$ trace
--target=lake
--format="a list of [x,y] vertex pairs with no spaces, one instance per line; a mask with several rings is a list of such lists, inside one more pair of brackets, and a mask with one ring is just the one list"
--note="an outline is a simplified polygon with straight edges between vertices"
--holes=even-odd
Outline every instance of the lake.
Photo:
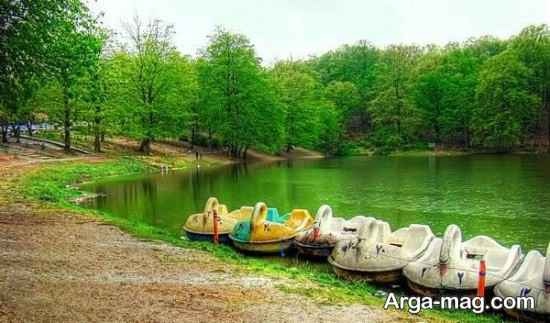
[[252,206],[260,200],[284,213],[294,208],[308,208],[313,216],[321,204],[329,204],[337,216],[348,218],[358,214],[369,215],[388,221],[393,229],[415,223],[430,225],[435,234],[441,235],[449,223],[460,225],[465,238],[483,234],[490,236],[505,245],[520,244],[525,251],[534,248],[544,252],[550,239],[550,155],[472,155],[447,157],[359,157],[319,160],[299,160],[265,164],[241,164],[212,169],[194,169],[189,171],[121,177],[86,185],[82,189],[105,195],[90,202],[89,206],[123,217],[138,219],[149,224],[178,232],[188,215],[202,210],[207,197],[215,196],[231,210],[244,205]]

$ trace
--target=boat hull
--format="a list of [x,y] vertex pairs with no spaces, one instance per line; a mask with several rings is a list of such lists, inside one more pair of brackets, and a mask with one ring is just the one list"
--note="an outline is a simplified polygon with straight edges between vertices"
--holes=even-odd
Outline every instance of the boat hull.
[[335,245],[326,244],[320,245],[312,245],[303,243],[295,240],[293,245],[297,248],[298,253],[304,256],[312,258],[327,258],[331,253]]
[[[209,233],[199,233],[188,231],[184,229],[184,231],[189,240],[196,241],[207,241],[212,242],[214,239],[214,235]],[[220,243],[229,244],[232,242],[229,238],[229,233],[224,233],[226,234],[219,234],[218,236],[218,240]]]
[[[415,293],[423,296],[436,297],[447,295],[458,295],[473,298],[477,296],[477,289],[461,289],[435,288],[427,287],[423,286],[411,281],[412,280],[407,279],[407,284],[410,290],[411,290]],[[492,287],[487,287],[485,293],[488,296],[492,295]]]
[[520,321],[525,322],[550,322],[550,318],[548,314],[536,313],[527,311],[511,309],[504,309],[504,312],[508,315]]
[[341,267],[333,261],[328,256],[328,260],[337,276],[346,280],[352,281],[365,282],[370,282],[382,284],[397,283],[403,278],[402,273],[402,269],[391,270],[387,271],[371,272],[346,269]]
[[253,253],[274,254],[284,252],[292,247],[293,239],[283,240],[279,241],[265,242],[246,242],[235,239],[234,240],[230,235],[228,239],[232,240],[234,246],[238,249],[247,252]]

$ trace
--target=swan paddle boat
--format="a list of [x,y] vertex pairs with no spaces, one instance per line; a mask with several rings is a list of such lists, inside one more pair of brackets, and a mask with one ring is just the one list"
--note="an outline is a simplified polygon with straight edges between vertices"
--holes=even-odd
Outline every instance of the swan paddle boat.
[[264,202],[259,202],[255,206],[249,220],[244,220],[237,223],[229,237],[237,248],[245,251],[263,253],[282,253],[291,247],[294,237],[302,231],[311,227],[313,223],[313,219],[307,210],[303,209],[295,209],[285,216],[279,216],[277,209],[270,208],[270,210]]
[[226,205],[219,203],[218,199],[214,197],[210,197],[207,201],[203,212],[190,215],[183,226],[183,230],[190,240],[203,241],[213,241],[215,233],[217,229],[218,237],[218,241],[225,243],[230,243],[228,236],[238,221],[247,218],[249,218],[252,213],[253,208],[244,206],[237,210],[230,212],[228,212]]
[[374,220],[372,217],[357,216],[347,220],[338,217],[334,217],[330,206],[326,205],[322,205],[319,209],[316,215],[313,227],[299,234],[295,239],[294,243],[299,253],[309,257],[325,258],[329,256],[338,241],[355,237],[363,223]]
[[428,226],[413,224],[408,227],[392,232],[390,226],[387,222],[379,220],[370,220],[363,224],[357,237],[350,240],[342,240],[338,242],[328,260],[337,275],[345,279],[383,283],[397,282],[402,276],[402,269],[409,263],[419,258],[427,249],[435,237]]
[[437,238],[421,258],[407,265],[404,269],[404,274],[411,289],[416,293],[427,296],[435,296],[445,294],[460,294],[473,297],[477,295],[478,281],[480,266],[480,260],[484,259],[486,264],[485,289],[490,292],[494,286],[511,276],[522,260],[521,248],[517,245],[507,248],[501,245],[491,238],[486,236],[478,236],[463,242],[460,228],[455,225],[449,225],[446,230],[442,239]]
[[509,278],[497,284],[494,290],[495,295],[501,297],[532,297],[534,300],[534,308],[526,308],[514,310],[509,309],[505,309],[506,313],[520,320],[541,322],[550,321],[550,243],[546,252],[546,258],[538,251],[533,250],[528,253],[519,269]]

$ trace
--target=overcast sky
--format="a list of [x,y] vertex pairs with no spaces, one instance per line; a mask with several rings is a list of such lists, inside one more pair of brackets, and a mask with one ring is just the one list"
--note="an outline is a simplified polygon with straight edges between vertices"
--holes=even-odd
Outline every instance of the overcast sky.
[[129,21],[135,13],[144,18],[159,18],[175,26],[176,33],[174,40],[177,46],[183,53],[194,55],[207,44],[206,36],[212,32],[216,25],[221,25],[232,31],[243,33],[249,37],[266,63],[271,63],[276,59],[289,57],[300,58],[322,53],[346,43],[352,43],[362,39],[368,40],[380,47],[393,43],[444,44],[450,41],[462,41],[472,36],[491,35],[506,37],[516,33],[529,24],[550,23],[550,0],[346,0],[136,0],[90,0],[90,6],[94,12],[104,11],[105,15],[103,20],[107,26],[120,30],[122,21]]

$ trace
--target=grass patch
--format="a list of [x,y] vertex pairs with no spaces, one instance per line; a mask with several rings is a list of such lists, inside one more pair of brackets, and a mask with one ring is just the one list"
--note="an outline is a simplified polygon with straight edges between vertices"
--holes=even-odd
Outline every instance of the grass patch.
[[[298,282],[294,286],[282,285],[277,287],[285,292],[304,295],[326,304],[336,304],[362,303],[382,308],[384,297],[375,295],[378,288],[366,283],[350,282],[339,279],[334,274],[307,262],[302,262],[290,265],[272,261],[268,258],[246,256],[225,245],[217,246],[208,242],[196,242],[180,238],[179,234],[170,232],[135,220],[120,218],[106,212],[101,212],[84,208],[70,201],[83,194],[75,185],[80,183],[112,176],[120,176],[151,171],[152,167],[142,160],[134,158],[120,158],[99,163],[79,162],[60,163],[53,166],[44,166],[29,173],[19,179],[14,188],[26,198],[32,201],[40,201],[43,207],[60,207],[103,220],[104,222],[114,225],[139,238],[164,241],[180,247],[203,250],[228,263],[236,265],[244,271],[257,273],[270,277],[286,278]],[[422,312],[417,318],[422,320],[435,321],[479,322],[502,322],[502,316],[489,314],[479,315],[464,311],[450,311],[432,310]]]

